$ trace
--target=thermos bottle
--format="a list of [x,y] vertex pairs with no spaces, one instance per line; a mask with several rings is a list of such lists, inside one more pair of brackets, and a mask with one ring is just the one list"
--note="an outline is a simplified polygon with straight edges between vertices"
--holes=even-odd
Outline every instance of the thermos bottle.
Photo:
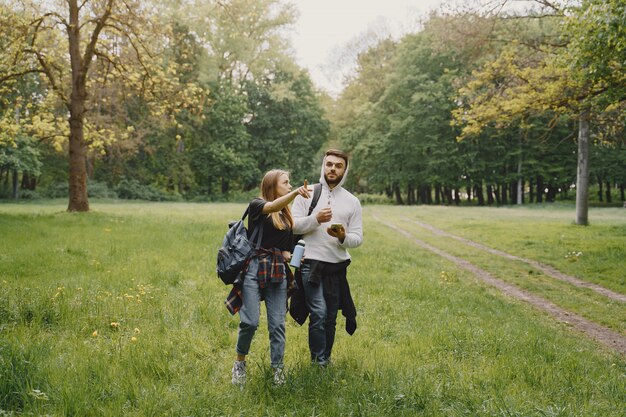
[[305,241],[301,239],[297,243],[292,254],[290,265],[296,268],[300,268],[302,258],[304,253],[305,245]]

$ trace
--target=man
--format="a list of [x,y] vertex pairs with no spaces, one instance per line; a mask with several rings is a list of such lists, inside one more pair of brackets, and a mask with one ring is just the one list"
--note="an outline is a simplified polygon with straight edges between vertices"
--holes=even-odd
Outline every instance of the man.
[[339,308],[346,319],[346,329],[351,335],[356,329],[356,311],[350,295],[346,273],[351,258],[346,248],[356,248],[363,242],[362,221],[362,211],[359,199],[342,187],[348,170],[348,155],[341,150],[331,149],[326,152],[323,161],[320,179],[322,189],[318,203],[310,215],[308,215],[311,199],[305,199],[299,196],[294,200],[292,211],[294,219],[294,234],[302,234],[305,242],[305,258],[300,268],[301,288],[304,293],[304,314],[296,298],[292,298],[290,313],[301,325],[306,319],[307,312],[309,316],[309,345],[312,363],[322,366],[327,365],[330,359],[335,336],[336,320]]

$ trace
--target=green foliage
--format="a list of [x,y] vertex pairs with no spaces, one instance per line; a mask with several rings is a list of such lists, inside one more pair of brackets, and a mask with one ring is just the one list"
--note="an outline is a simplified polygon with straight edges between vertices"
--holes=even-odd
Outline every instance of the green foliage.
[[212,197],[221,195],[226,198],[231,192],[249,188],[262,174],[250,152],[250,146],[251,138],[243,122],[248,112],[247,101],[246,97],[230,83],[221,82],[217,84],[211,84],[209,98],[213,104],[204,109],[203,120],[195,129],[189,146],[190,164],[195,176],[195,182],[198,188],[197,194],[202,194]]
[[124,178],[117,186],[115,190],[119,198],[124,199],[131,199],[129,200],[137,199],[151,201],[174,201],[178,199],[175,195],[169,194],[162,191],[151,185],[145,185],[134,179],[128,179]]
[[280,70],[260,83],[248,83],[245,87],[251,119],[245,124],[251,139],[250,145],[252,157],[262,173],[275,168],[281,168],[292,172],[293,184],[299,184],[311,174],[317,174],[320,161],[314,157],[325,141],[329,130],[328,122],[324,119],[322,111],[317,101],[311,81],[304,72],[293,74]]
[[89,183],[88,194],[90,198],[116,198],[117,196],[116,192],[110,189],[106,183],[93,181]]
[[[544,13],[533,11],[515,16],[474,13],[431,14],[420,32],[406,35],[397,44],[382,42],[359,55],[357,69],[338,101],[338,114],[333,117],[333,135],[338,137],[339,145],[353,152],[352,181],[349,186],[358,191],[393,194],[397,203],[431,203],[460,204],[460,195],[469,195],[473,204],[510,204],[518,201],[520,189],[526,201],[539,202],[564,198],[577,177],[577,131],[579,112],[587,106],[593,106],[593,135],[598,173],[609,171],[610,187],[623,187],[619,168],[612,163],[608,153],[597,152],[606,143],[620,143],[623,138],[623,82],[613,82],[623,75],[612,50],[605,58],[616,71],[612,79],[599,77],[582,80],[578,77],[594,67],[580,64],[579,58],[585,44],[587,58],[593,60],[594,53],[586,42],[594,42],[585,27],[590,26],[591,33],[607,33],[619,53],[624,25],[619,25],[621,2],[590,2],[563,14],[556,4],[543,3]],[[616,151],[614,159],[624,165],[623,157]]]
[[362,205],[386,205],[394,203],[393,199],[384,194],[377,194],[361,193],[356,194]]
[[626,52],[626,4],[620,0],[584,0],[580,7],[576,8],[568,20],[566,29],[572,38],[568,47],[570,63],[583,83],[591,83],[601,86],[607,97],[602,98],[605,103],[623,102],[626,91],[626,63],[624,59]]
[[0,171],[8,171],[27,172],[37,177],[40,173],[42,164],[40,158],[40,153],[31,139],[23,137],[17,137],[13,143],[0,144]]

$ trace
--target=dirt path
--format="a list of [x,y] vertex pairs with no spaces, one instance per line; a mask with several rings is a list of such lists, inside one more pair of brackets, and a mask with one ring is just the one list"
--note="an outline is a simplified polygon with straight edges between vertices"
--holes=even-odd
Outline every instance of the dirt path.
[[469,271],[483,281],[497,288],[507,295],[529,303],[537,308],[547,312],[559,321],[563,322],[612,349],[626,356],[626,338],[620,334],[590,321],[577,314],[563,309],[548,300],[525,291],[514,285],[505,282],[495,277],[488,272],[463,259],[450,254],[414,237],[411,233],[386,221],[384,222],[373,212],[374,219],[402,234],[419,246],[436,254],[452,262],[458,266]]
[[462,242],[470,246],[478,248],[493,254],[513,260],[521,261],[530,265],[547,275],[558,280],[563,281],[578,287],[590,289],[610,299],[626,303],[626,295],[620,294],[596,284],[587,282],[563,273],[551,266],[532,260],[527,259],[501,251],[473,241],[445,232],[419,220],[411,219],[404,217],[405,220],[416,224],[423,228],[428,230],[437,235],[452,238]]

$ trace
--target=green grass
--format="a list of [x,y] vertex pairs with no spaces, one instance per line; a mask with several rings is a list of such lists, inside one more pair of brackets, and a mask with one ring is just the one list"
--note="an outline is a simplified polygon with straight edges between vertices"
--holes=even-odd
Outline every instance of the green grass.
[[[575,215],[573,207],[568,205],[533,205],[520,208],[514,207],[503,208],[447,207],[417,206],[413,210],[407,211],[400,207],[382,207],[383,212],[403,225],[408,223],[401,218],[418,219],[450,233],[529,259],[533,259],[553,266],[565,273],[592,282],[621,293],[626,294],[626,208],[591,208],[589,214],[590,226],[583,227],[573,224]],[[569,256],[573,253],[582,253],[579,257]]]
[[[46,204],[0,204],[0,415],[153,416],[280,416],[623,416],[626,399],[626,360],[529,306],[504,296],[443,259],[421,249],[371,217],[372,212],[384,212],[393,222],[404,216],[422,219],[450,232],[523,256],[566,268],[586,266],[573,272],[578,278],[596,281],[624,294],[619,275],[595,274],[594,264],[613,270],[624,266],[620,250],[613,257],[613,247],[624,241],[623,218],[617,209],[592,209],[589,229],[570,225],[572,213],[557,209],[484,209],[364,207],[365,244],[354,251],[349,278],[357,309],[358,330],[353,337],[346,334],[340,317],[333,365],[322,371],[308,365],[307,330],[287,318],[286,386],[274,387],[271,383],[266,322],[263,317],[249,357],[249,380],[243,391],[229,385],[238,322],[222,305],[228,290],[214,275],[214,258],[228,221],[242,214],[244,205],[228,204],[140,203],[93,202],[91,214],[66,214],[64,201]],[[615,311],[593,308],[592,319],[619,327]],[[441,237],[440,246],[458,255],[479,256]],[[563,258],[563,250],[582,250],[585,254],[574,264]],[[575,305],[587,301],[586,294],[571,290],[562,298],[576,297]],[[514,236],[532,236],[533,246],[518,242]],[[547,291],[541,283],[529,285],[531,291]],[[566,231],[568,244],[552,236]],[[579,244],[592,240],[593,248],[575,247]],[[489,267],[488,258],[481,258],[481,267]],[[601,261],[594,258],[600,253],[607,255]]]
[[[492,212],[487,216],[474,218],[470,222],[472,226],[461,227],[461,218],[448,218],[449,224],[433,217],[428,208],[420,208],[411,213],[393,208],[374,210],[387,221],[400,226],[417,238],[461,258],[466,259],[498,278],[541,296],[566,309],[574,312],[611,329],[626,335],[626,311],[622,302],[609,299],[587,288],[582,288],[554,279],[525,262],[510,260],[470,246],[450,237],[441,237],[410,220],[417,219],[431,223],[441,223],[447,232],[473,240],[527,259],[541,260],[554,266],[562,271],[570,269],[570,264],[585,265],[580,269],[573,269],[574,277],[594,283],[595,273],[587,273],[592,265],[603,263],[603,270],[611,271],[612,275],[602,275],[601,283],[608,288],[612,287],[625,292],[626,288],[621,285],[626,273],[624,261],[626,257],[626,235],[613,234],[616,226],[610,223],[584,227],[569,225],[566,219],[562,219],[562,225],[555,221],[546,222],[542,212],[539,221],[545,224],[531,226],[533,210],[524,214],[529,217],[520,223],[519,212]],[[558,244],[546,244],[554,233],[564,233],[566,229],[574,247],[585,248],[582,256],[557,258],[546,256],[545,251],[553,250]],[[620,250],[610,256],[599,255],[607,247],[620,247]],[[470,215],[466,209],[452,209],[452,216]],[[492,227],[497,235],[485,238],[484,232],[487,227]],[[516,234],[524,241],[520,243],[509,237]],[[500,230],[509,230],[505,237],[499,238],[504,234],[497,234]],[[535,233],[534,237],[529,236],[529,227]],[[500,216],[494,222],[494,213]],[[610,217],[604,212],[605,219]]]

